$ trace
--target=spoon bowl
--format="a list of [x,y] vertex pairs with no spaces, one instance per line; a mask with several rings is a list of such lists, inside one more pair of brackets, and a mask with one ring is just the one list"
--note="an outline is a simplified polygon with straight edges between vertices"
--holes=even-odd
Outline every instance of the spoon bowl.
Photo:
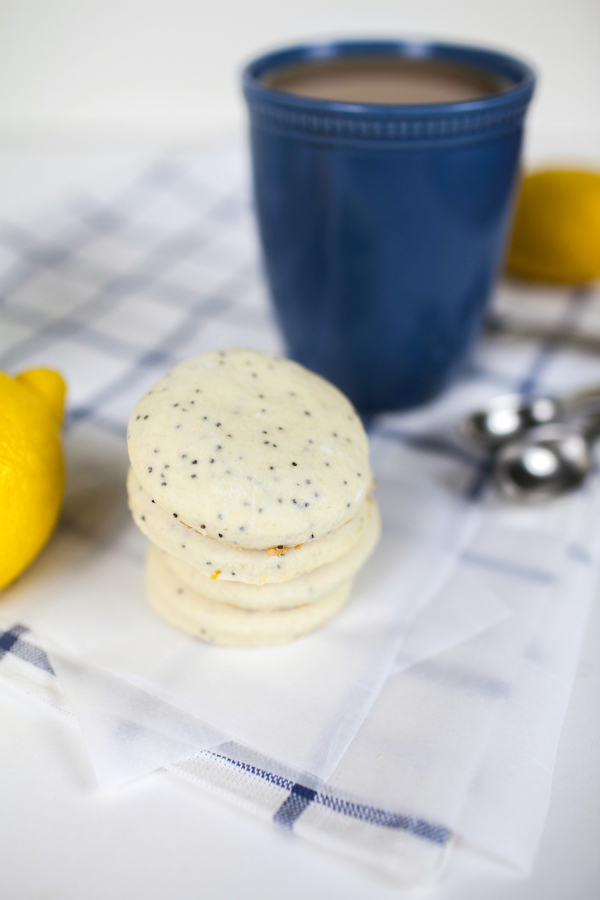
[[534,428],[521,438],[510,442],[500,448],[495,459],[494,475],[496,484],[503,495],[511,499],[533,503],[545,502],[558,497],[577,488],[591,472],[593,464],[590,442],[586,434],[575,430],[570,426],[556,423]]
[[477,411],[464,420],[461,429],[463,436],[472,442],[487,449],[495,449],[507,442],[518,438],[531,429],[554,421],[559,415],[559,402],[552,398],[542,397],[529,400],[518,394],[510,394],[494,398],[487,408]]
[[494,450],[506,443],[522,436],[531,429],[560,420],[571,420],[578,417],[600,412],[600,384],[556,398],[545,396],[528,399],[518,394],[505,395],[494,398],[487,407],[472,414],[463,421],[460,429],[463,437],[485,449]]

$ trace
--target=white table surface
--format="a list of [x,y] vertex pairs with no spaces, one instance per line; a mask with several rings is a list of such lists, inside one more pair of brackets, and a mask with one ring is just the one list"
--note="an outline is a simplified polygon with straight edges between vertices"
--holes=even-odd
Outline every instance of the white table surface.
[[[138,900],[243,898],[247,900],[340,898],[382,900],[399,894],[444,900],[592,900],[600,895],[600,591],[589,622],[579,669],[558,752],[548,821],[534,873],[528,878],[460,849],[454,853],[439,883],[430,889],[407,893],[379,877],[319,851],[211,795],[183,779],[161,770],[117,790],[99,793],[78,728],[10,687],[0,686],[0,900],[51,900]],[[135,169],[145,161],[143,153],[19,153],[0,151],[0,192],[3,218],[26,221],[36,209],[50,208],[67,189],[119,170]]]

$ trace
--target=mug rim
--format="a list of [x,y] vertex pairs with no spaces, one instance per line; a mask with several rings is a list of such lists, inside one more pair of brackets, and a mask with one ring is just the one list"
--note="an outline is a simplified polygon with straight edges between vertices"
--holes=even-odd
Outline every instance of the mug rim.
[[[325,112],[373,117],[434,117],[457,113],[475,112],[512,104],[531,96],[536,78],[534,70],[526,63],[510,54],[481,46],[442,42],[426,39],[370,39],[366,40],[336,40],[312,42],[279,48],[261,55],[247,64],[242,73],[243,88],[248,100],[253,99],[308,112]],[[355,103],[294,95],[270,87],[259,79],[268,72],[298,63],[364,55],[368,56],[395,56],[411,59],[432,59],[472,66],[508,79],[512,83],[510,87],[497,93],[470,100],[423,104],[387,104]]]

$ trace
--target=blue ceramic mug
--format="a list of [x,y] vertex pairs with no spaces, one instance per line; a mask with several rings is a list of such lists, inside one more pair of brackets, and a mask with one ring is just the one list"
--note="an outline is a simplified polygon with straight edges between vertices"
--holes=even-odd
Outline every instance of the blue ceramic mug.
[[[532,69],[508,55],[469,47],[431,43],[369,41],[300,46],[265,55],[248,65],[243,74],[245,96],[249,107],[255,199],[266,269],[278,319],[291,357],[335,382],[363,413],[409,407],[435,397],[463,363],[482,326],[486,306],[501,259],[518,170],[524,116],[535,86]],[[262,80],[278,69],[317,60],[357,55],[431,58],[478,68],[505,80],[504,91],[466,102],[413,105],[351,104],[292,95],[270,87]]]

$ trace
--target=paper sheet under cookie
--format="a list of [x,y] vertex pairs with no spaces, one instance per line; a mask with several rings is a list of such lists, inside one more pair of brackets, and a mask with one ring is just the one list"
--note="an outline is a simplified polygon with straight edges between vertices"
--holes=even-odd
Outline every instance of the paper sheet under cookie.
[[456,564],[456,548],[469,530],[470,516],[461,495],[466,475],[457,461],[433,460],[390,440],[375,440],[373,454],[384,526],[382,541],[358,579],[349,606],[325,628],[298,641],[278,647],[254,649],[228,649],[206,646],[178,632],[155,615],[144,597],[142,568],[146,543],[132,525],[125,506],[124,485],[126,463],[120,442],[99,438],[87,425],[70,433],[71,497],[66,507],[64,526],[44,555],[13,591],[20,619],[73,655],[106,668],[243,744],[320,778],[330,775],[366,716],[395,662],[406,628],[446,581]]

